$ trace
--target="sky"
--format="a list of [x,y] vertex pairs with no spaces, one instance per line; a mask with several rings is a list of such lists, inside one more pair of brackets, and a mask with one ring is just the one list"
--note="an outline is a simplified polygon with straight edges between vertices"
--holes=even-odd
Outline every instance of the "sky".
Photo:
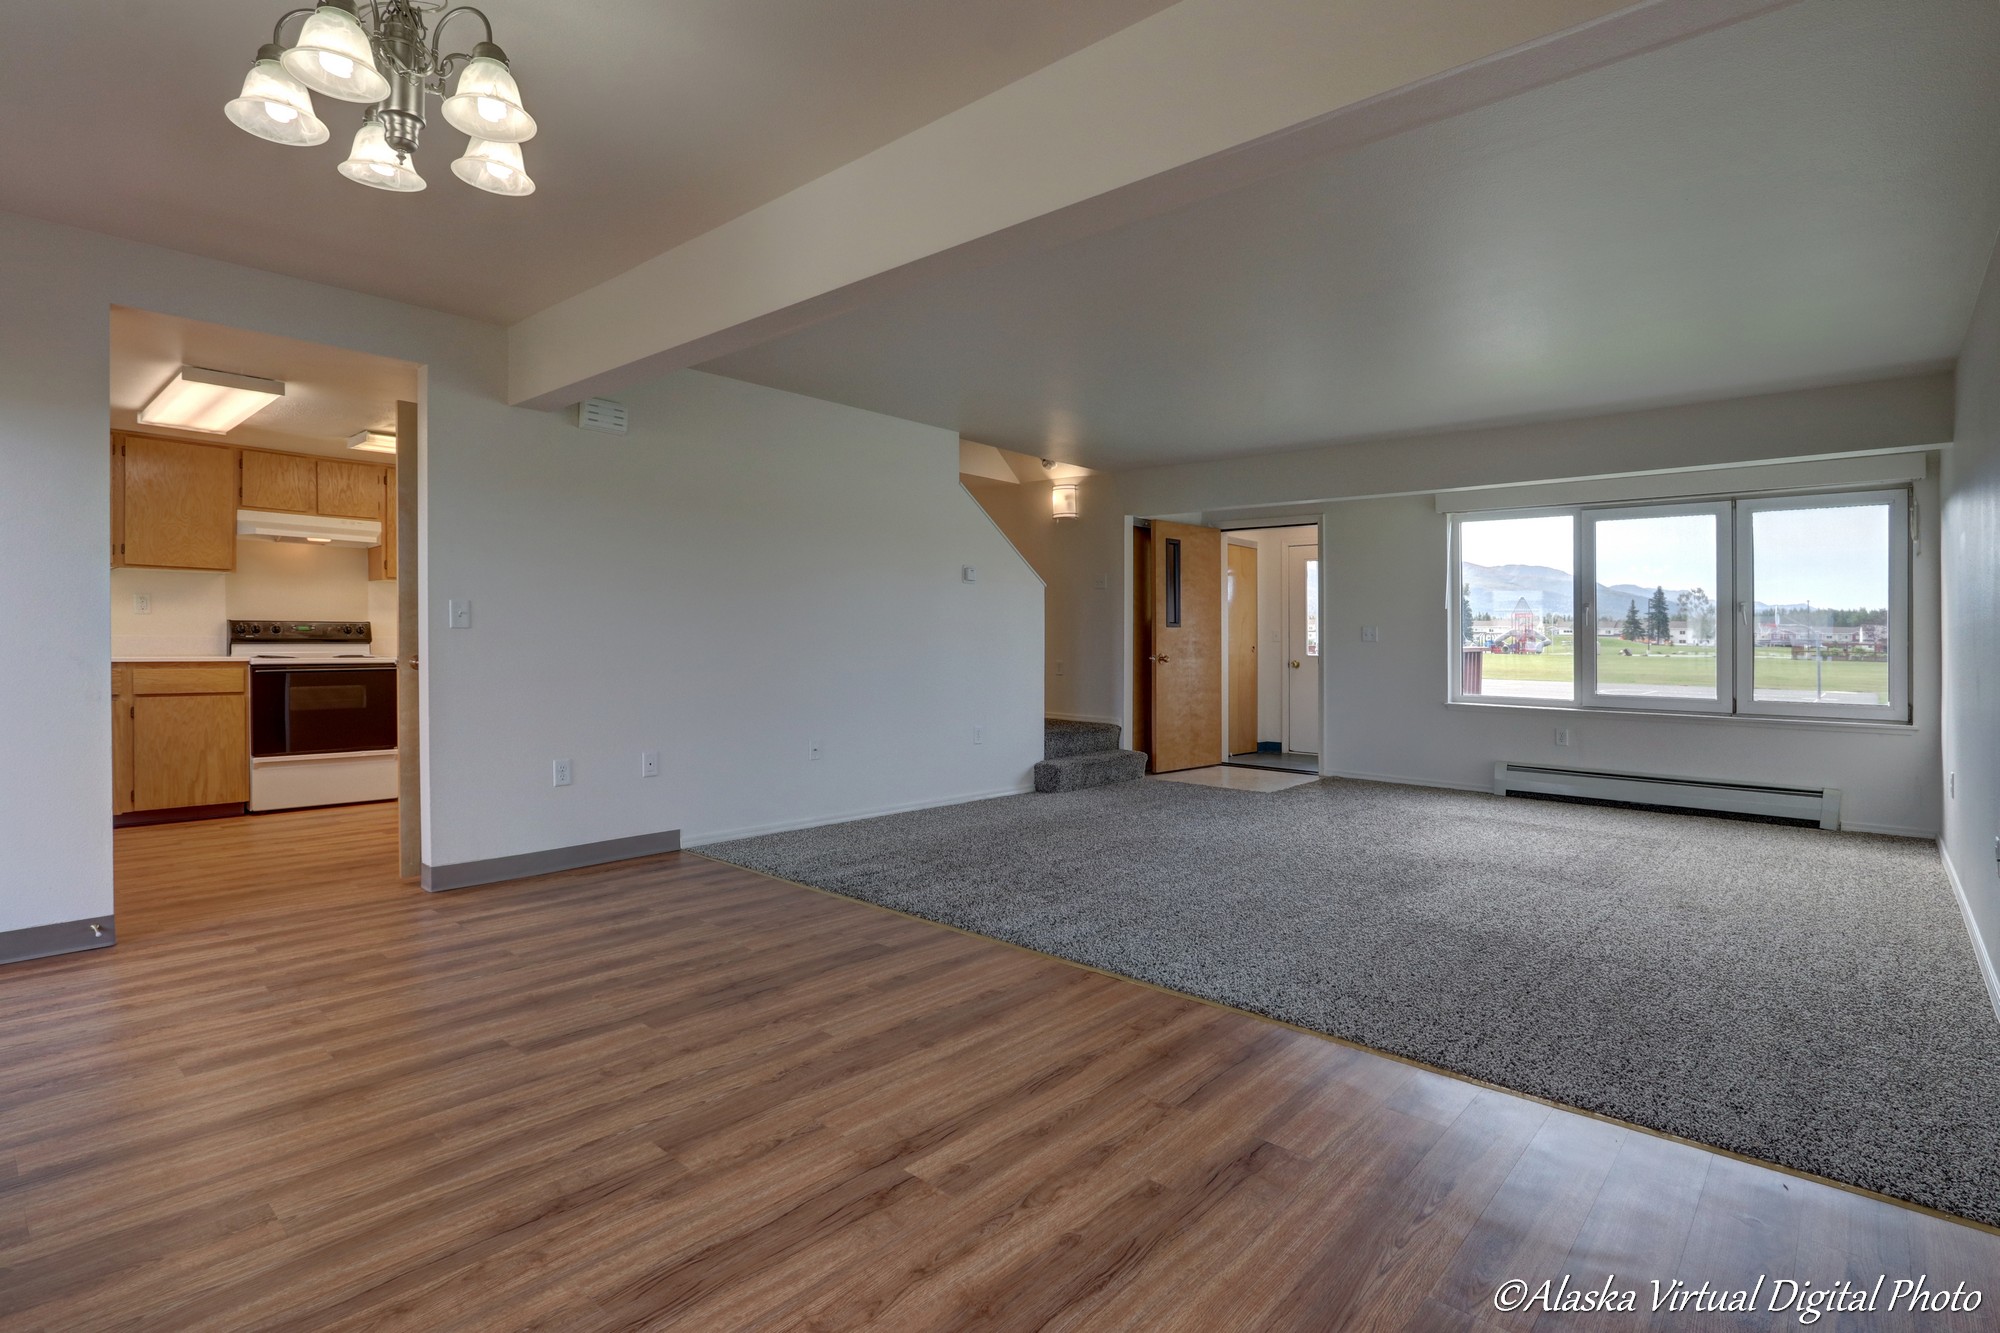
[[[1889,510],[1885,504],[1759,511],[1752,517],[1755,552],[1755,600],[1780,605],[1812,604],[1832,608],[1878,608],[1888,605]],[[1683,589],[1700,586],[1719,600],[1713,515],[1678,515],[1597,522],[1597,582]],[[1538,565],[1570,573],[1574,569],[1572,517],[1559,515],[1519,519],[1467,520],[1460,526],[1463,559],[1478,565]]]

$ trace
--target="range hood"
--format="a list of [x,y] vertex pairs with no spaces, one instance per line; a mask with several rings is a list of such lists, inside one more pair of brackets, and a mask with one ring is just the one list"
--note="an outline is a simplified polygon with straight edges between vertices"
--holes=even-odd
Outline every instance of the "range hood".
[[236,530],[239,537],[346,547],[370,548],[382,544],[382,525],[380,521],[243,509],[237,512]]

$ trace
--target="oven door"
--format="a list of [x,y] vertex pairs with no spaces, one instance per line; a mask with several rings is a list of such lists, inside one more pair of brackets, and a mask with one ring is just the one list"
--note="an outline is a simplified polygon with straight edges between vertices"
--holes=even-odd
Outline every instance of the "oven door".
[[264,664],[251,668],[252,757],[393,751],[397,743],[395,666],[391,663],[350,666]]

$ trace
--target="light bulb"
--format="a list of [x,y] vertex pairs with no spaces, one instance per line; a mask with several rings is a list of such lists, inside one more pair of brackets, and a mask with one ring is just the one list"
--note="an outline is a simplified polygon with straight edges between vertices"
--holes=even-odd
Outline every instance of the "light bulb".
[[344,80],[352,77],[356,64],[350,57],[327,51],[316,52],[318,63],[323,70],[334,78]]
[[479,96],[476,102],[478,114],[483,121],[497,123],[504,121],[508,114],[509,109],[506,103],[497,98],[486,96]]
[[296,108],[280,103],[267,101],[264,105],[264,112],[271,120],[283,124],[287,124],[297,119],[299,113]]

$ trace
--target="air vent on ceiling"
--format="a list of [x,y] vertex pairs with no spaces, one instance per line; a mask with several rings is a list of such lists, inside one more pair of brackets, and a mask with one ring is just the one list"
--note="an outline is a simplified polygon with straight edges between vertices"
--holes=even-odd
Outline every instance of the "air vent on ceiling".
[[589,398],[577,406],[577,425],[584,429],[625,436],[628,430],[628,410],[622,403],[603,398]]

